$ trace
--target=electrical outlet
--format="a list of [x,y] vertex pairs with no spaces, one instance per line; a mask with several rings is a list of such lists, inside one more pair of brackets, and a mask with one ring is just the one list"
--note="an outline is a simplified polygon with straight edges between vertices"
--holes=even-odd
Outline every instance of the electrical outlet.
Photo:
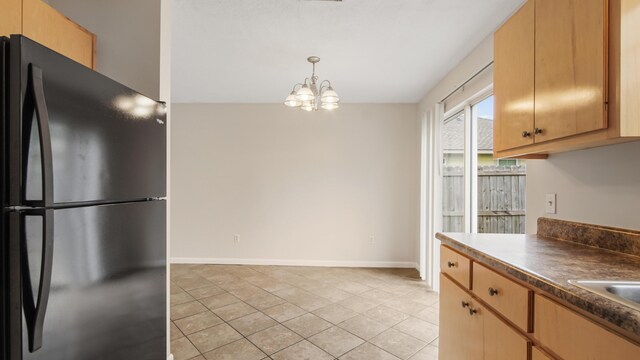
[[235,234],[234,237],[234,243],[236,244],[240,243],[240,236],[239,234]]
[[545,205],[546,213],[551,214],[556,214],[557,212],[557,198],[556,194],[546,194],[546,200]]
[[375,244],[375,239],[373,235],[370,235],[369,240],[369,242],[371,245]]

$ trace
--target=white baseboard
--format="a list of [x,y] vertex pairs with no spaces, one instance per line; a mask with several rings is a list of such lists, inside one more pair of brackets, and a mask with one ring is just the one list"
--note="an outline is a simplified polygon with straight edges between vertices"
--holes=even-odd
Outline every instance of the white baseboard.
[[167,358],[167,360],[174,360],[174,356],[171,354],[169,354]]
[[172,257],[170,260],[172,264],[206,264],[229,265],[265,265],[288,266],[305,266],[328,267],[352,267],[375,268],[414,268],[419,269],[419,264],[412,262],[376,261],[336,261],[314,260],[298,260],[276,259],[251,259],[229,258],[198,258]]

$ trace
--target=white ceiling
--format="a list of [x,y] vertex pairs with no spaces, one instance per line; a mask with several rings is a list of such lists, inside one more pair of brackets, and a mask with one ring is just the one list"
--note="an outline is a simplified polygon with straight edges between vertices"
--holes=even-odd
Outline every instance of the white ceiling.
[[416,103],[480,41],[494,31],[524,0],[346,0],[342,2],[295,0],[174,0],[172,31],[172,99],[177,102],[244,103],[269,103],[282,102],[294,84],[311,75],[311,65],[306,62],[307,56],[316,55],[322,58],[316,69],[321,81],[329,78],[344,103],[367,102]]

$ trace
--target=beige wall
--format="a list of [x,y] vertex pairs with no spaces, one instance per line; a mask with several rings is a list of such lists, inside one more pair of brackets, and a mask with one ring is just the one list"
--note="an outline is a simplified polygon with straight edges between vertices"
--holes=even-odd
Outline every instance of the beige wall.
[[[174,261],[323,265],[412,266],[417,260],[419,193],[419,141],[415,105],[345,104],[337,111],[306,113],[277,104],[173,104],[172,111],[171,190],[172,198],[171,251]],[[234,234],[240,235],[240,243],[234,243]]]
[[[592,223],[640,230],[640,142],[623,144],[553,155],[547,160],[527,161],[527,220],[526,229],[527,233],[537,233],[536,222],[537,218],[543,216],[575,221]],[[545,195],[549,193],[557,193],[557,215],[545,214]]]
[[97,35],[97,71],[154,99],[159,99],[160,75],[160,37],[161,1],[155,0],[50,0],[50,4],[65,15]]
[[[493,34],[490,34],[478,44],[475,48],[471,49],[468,55],[453,68],[450,72],[446,74],[438,84],[428,91],[419,104],[419,110],[421,113],[427,111],[433,111],[437,103],[444,99],[448,95],[468,80],[491,62],[493,61]],[[462,98],[465,94],[469,96],[473,95],[472,89],[464,89],[456,94],[456,98]]]

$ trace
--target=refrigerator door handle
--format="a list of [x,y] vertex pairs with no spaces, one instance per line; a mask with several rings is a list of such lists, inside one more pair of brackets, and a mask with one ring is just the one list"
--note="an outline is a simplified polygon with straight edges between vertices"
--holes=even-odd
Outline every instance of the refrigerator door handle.
[[[26,199],[26,187],[24,187],[23,194],[24,203],[29,206],[44,207],[48,207],[53,205],[53,167],[51,137],[49,126],[49,116],[45,98],[42,69],[33,64],[29,64],[29,79],[27,95],[24,104],[24,110],[25,130],[23,133],[26,138],[23,142],[25,148],[23,153],[28,155],[28,147],[30,143],[30,130],[34,109],[36,114],[37,120],[41,158],[42,186],[42,199],[38,201],[30,201]],[[23,156],[23,183],[26,183],[27,175],[28,156]]]
[[[54,233],[53,220],[53,209],[38,209],[36,210],[27,210],[21,216],[20,234],[21,242],[22,277],[23,307],[27,327],[28,341],[28,349],[32,353],[41,348],[43,343],[43,328],[50,291],[52,275],[53,249],[53,237]],[[42,253],[40,261],[40,277],[38,285],[38,292],[36,301],[34,298],[33,285],[31,281],[26,231],[26,224],[25,217],[29,216],[41,216],[43,220],[42,249]]]

